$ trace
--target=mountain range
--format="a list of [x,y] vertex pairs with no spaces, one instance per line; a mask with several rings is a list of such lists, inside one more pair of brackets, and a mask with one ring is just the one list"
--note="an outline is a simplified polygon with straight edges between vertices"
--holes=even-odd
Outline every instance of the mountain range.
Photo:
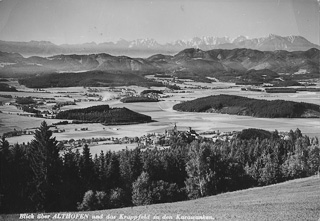
[[24,57],[17,53],[0,52],[0,77],[24,77],[28,75],[50,74],[55,73],[71,72],[75,73],[80,72],[93,71],[106,72],[116,74],[129,74],[133,73],[141,76],[151,74],[165,74],[182,78],[188,78],[200,81],[208,81],[208,78],[216,78],[222,81],[234,81],[245,76],[245,72],[249,76],[259,75],[260,77],[269,76],[287,78],[291,77],[303,79],[320,78],[320,50],[315,48],[310,49],[306,51],[298,51],[290,52],[282,50],[272,51],[262,51],[244,48],[236,49],[214,49],[205,51],[197,48],[187,48],[174,55],[155,54],[147,58],[133,58],[126,56],[115,56],[104,53],[84,55],[58,55],[47,57],[34,56],[28,57]]
[[46,41],[15,42],[13,41],[0,41],[0,51],[18,53],[25,56],[49,56],[63,54],[90,54],[107,53],[115,55],[123,55],[139,57],[145,57],[159,53],[172,55],[186,48],[197,48],[202,50],[223,49],[245,48],[263,51],[273,51],[277,50],[296,51],[305,51],[314,48],[320,49],[320,46],[310,42],[302,36],[291,36],[283,37],[272,34],[266,37],[250,39],[244,36],[240,36],[234,39],[227,37],[195,37],[189,40],[177,40],[170,43],[160,44],[153,39],[138,39],[131,41],[129,41],[122,39],[116,42],[106,42],[98,44],[94,42],[81,44],[68,44],[56,45],[50,42]]

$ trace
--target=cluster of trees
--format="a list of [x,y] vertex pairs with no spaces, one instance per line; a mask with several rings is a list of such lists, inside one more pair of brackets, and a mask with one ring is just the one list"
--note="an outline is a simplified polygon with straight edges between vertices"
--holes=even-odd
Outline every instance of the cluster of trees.
[[158,102],[158,99],[154,98],[147,97],[141,96],[137,97],[127,97],[120,100],[121,102],[126,103],[142,102]]
[[147,89],[149,90],[144,90],[139,94],[144,95],[151,93],[158,94],[163,94],[163,92],[159,90]]
[[172,85],[173,84],[170,84],[166,85],[167,88],[171,90],[181,90],[181,89],[178,85],[174,84]]
[[16,103],[22,105],[34,104],[37,102],[31,97],[17,97],[16,99]]
[[146,115],[141,114],[133,111],[126,108],[110,108],[109,105],[97,105],[99,106],[94,106],[86,108],[80,109],[72,109],[64,111],[59,112],[56,116],[57,119],[62,119],[77,120],[87,122],[91,122],[107,124],[131,123],[142,123],[151,121],[151,117]]
[[273,135],[273,133],[272,132],[260,129],[252,128],[248,128],[250,129],[244,129],[239,133],[237,135],[238,138],[242,140],[248,140],[254,138],[259,138],[261,140],[266,139],[270,139]]
[[14,87],[12,86],[7,85],[9,84],[4,83],[0,83],[0,91],[4,91],[15,92],[18,90]]
[[137,74],[139,73],[125,72],[116,73],[101,71],[86,71],[88,72],[74,73],[56,73],[37,76],[28,77],[28,78],[19,79],[19,83],[26,86],[30,88],[37,88],[60,87],[73,87],[77,86],[96,87],[105,86],[103,87],[120,86],[136,85],[145,87],[158,86],[163,86],[162,83],[157,82],[149,80]]
[[84,146],[82,152],[76,151],[66,151],[52,136],[47,125],[44,121],[35,134],[34,140],[30,143],[21,145],[17,144],[10,148],[6,140],[2,139],[0,145],[1,172],[0,201],[1,213],[7,213],[64,211],[104,209],[138,205],[144,205],[192,199],[245,188],[271,184],[288,180],[312,175],[319,171],[320,163],[320,153],[319,142],[317,138],[311,138],[302,135],[300,130],[290,131],[287,139],[281,139],[276,130],[270,138],[260,139],[255,135],[248,139],[235,138],[229,141],[221,141],[214,143],[210,141],[201,139],[189,143],[180,137],[171,137],[171,148],[160,150],[155,149],[143,151],[139,149],[101,153],[92,157],[88,146]]
[[217,95],[215,96],[211,96],[200,98],[193,100],[174,105],[173,108],[175,110],[182,111],[197,112],[201,112],[214,111],[222,113],[244,115],[257,117],[272,118],[296,118],[303,117],[303,114],[308,110],[312,110],[319,113],[320,107],[319,105],[300,102],[300,103],[291,101],[277,100],[271,100],[273,101],[255,99],[232,95]]

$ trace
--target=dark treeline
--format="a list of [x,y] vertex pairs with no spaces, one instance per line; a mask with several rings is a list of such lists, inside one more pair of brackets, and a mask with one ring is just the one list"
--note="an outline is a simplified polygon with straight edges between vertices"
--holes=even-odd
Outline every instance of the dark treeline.
[[2,213],[42,212],[61,211],[90,210],[104,209],[169,202],[191,199],[257,186],[272,184],[288,180],[312,175],[319,171],[320,157],[319,143],[317,138],[311,138],[302,135],[300,130],[290,131],[286,139],[281,138],[276,131],[270,134],[270,138],[261,139],[255,134],[249,138],[247,130],[245,140],[240,137],[225,141],[212,142],[200,139],[190,143],[182,137],[171,136],[171,147],[163,150],[147,150],[143,151],[137,148],[133,150],[123,150],[119,152],[102,152],[98,155],[92,156],[86,144],[81,153],[77,151],[67,151],[53,138],[48,126],[43,122],[35,134],[34,140],[27,144],[17,144],[10,148],[6,140],[2,139],[0,148],[1,168],[0,204]]
[[173,108],[174,110],[194,112],[202,112],[213,111],[221,113],[244,115],[257,117],[272,118],[296,118],[303,117],[307,110],[311,110],[319,113],[320,109],[319,105],[300,102],[300,103],[291,101],[277,100],[271,100],[273,101],[255,99],[232,95],[214,95],[216,96],[211,96],[200,98],[193,100],[174,105]]
[[144,102],[158,102],[159,100],[155,98],[153,98],[140,96],[138,97],[127,97],[120,100],[121,102],[126,103]]
[[320,90],[320,88],[309,87],[297,88],[284,88],[280,87],[282,88],[269,88],[265,89],[267,93],[296,93],[300,91],[306,91],[315,92],[319,92]]
[[102,71],[86,71],[88,72],[74,73],[56,73],[37,76],[33,76],[26,78],[19,79],[19,83],[26,86],[30,88],[38,88],[61,87],[72,87],[79,86],[98,87],[102,86],[104,87],[119,86],[123,86],[136,85],[145,87],[158,86],[162,86],[164,84],[153,81],[144,78],[137,73],[133,72],[119,72],[115,73]]
[[77,120],[87,122],[91,122],[107,124],[130,123],[140,123],[149,122],[152,120],[150,116],[144,115],[133,111],[126,108],[110,108],[109,105],[97,105],[99,106],[94,106],[86,108],[80,109],[73,109],[59,112],[56,116],[57,119],[62,119]]
[[150,93],[159,94],[163,94],[163,92],[159,90],[147,89],[149,90],[145,90],[140,93],[141,95],[145,95]]
[[297,91],[297,89],[295,88],[267,88],[264,90],[268,93],[296,93]]
[[0,97],[7,98],[11,98],[9,99],[13,98],[12,95],[8,95],[0,94]]

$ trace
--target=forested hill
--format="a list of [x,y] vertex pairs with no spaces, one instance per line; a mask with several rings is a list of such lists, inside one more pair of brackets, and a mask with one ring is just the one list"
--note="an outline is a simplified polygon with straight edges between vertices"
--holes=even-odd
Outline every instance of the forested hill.
[[149,122],[152,120],[150,116],[144,115],[133,111],[126,108],[110,108],[109,105],[98,105],[100,106],[95,106],[82,109],[73,109],[61,112],[57,114],[56,118],[60,119],[64,119],[77,120],[87,122],[101,123],[109,125],[116,124],[121,124],[144,123]]
[[32,88],[37,88],[60,87],[72,87],[83,86],[98,87],[103,86],[107,87],[114,86],[118,86],[135,85],[147,87],[152,86],[164,86],[160,83],[155,82],[147,79],[132,72],[128,73],[126,72],[112,73],[104,71],[84,71],[86,72],[72,73],[54,73],[45,75],[33,76],[27,78],[19,79],[19,83],[27,87]]
[[215,96],[211,96],[200,98],[193,100],[174,105],[172,109],[180,111],[197,112],[209,112],[230,114],[237,115],[243,115],[256,117],[271,118],[320,118],[320,106],[315,104],[292,102],[293,101],[275,100],[271,101],[255,99],[232,95],[217,95]]

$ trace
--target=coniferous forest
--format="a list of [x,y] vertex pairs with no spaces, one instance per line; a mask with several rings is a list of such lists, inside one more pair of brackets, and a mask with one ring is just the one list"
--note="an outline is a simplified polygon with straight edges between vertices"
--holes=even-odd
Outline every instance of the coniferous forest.
[[65,150],[63,146],[53,137],[48,125],[44,121],[36,132],[32,141],[26,144],[15,144],[12,148],[3,137],[0,144],[1,175],[0,198],[1,213],[43,212],[62,211],[93,210],[104,209],[178,201],[198,198],[241,189],[272,184],[292,179],[314,175],[319,171],[320,157],[319,139],[303,135],[300,130],[290,131],[285,139],[276,131],[259,136],[259,130],[247,130],[238,136],[226,141],[218,141],[214,142],[201,138],[190,143],[184,137],[172,136],[170,140],[170,148],[164,149],[145,149],[123,150],[119,152],[102,152],[98,155],[92,156],[89,147],[85,144],[82,151]]
[[112,124],[121,124],[144,123],[152,121],[151,117],[146,115],[135,112],[126,108],[110,108],[109,105],[97,105],[99,106],[94,106],[86,108],[80,109],[72,109],[64,111],[59,112],[56,117],[58,119],[63,119],[76,120],[86,122],[102,123],[107,125]]

